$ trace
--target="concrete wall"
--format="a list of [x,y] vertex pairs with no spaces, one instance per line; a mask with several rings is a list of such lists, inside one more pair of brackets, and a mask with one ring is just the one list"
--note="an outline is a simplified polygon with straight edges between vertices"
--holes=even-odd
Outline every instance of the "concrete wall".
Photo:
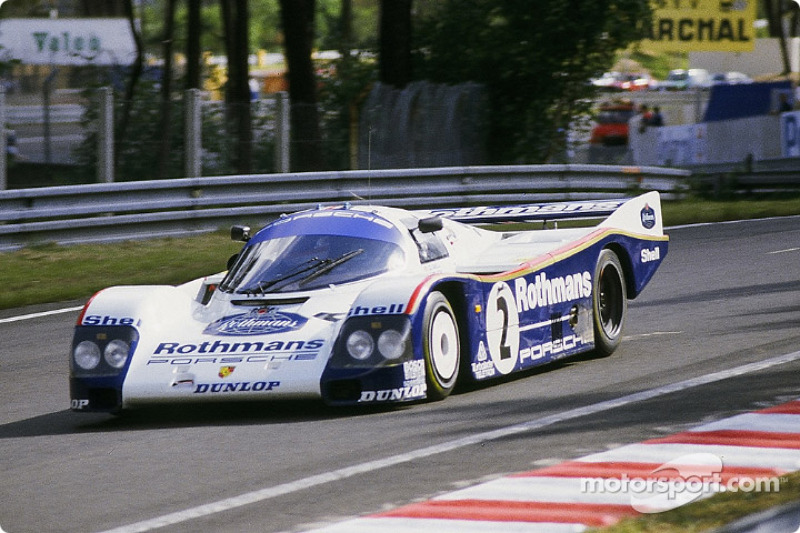
[[781,119],[779,115],[765,115],[734,120],[654,128],[649,128],[642,132],[631,123],[630,143],[635,165],[678,166],[693,164],[739,162],[751,156],[754,161],[782,157],[781,131]]
[[[783,62],[778,38],[755,39],[753,52],[742,53],[730,52],[689,52],[689,65],[693,68],[703,68],[713,73],[717,72],[738,71],[755,78],[782,73],[783,69]],[[787,50],[789,55],[791,72],[800,72],[800,38],[787,39]]]

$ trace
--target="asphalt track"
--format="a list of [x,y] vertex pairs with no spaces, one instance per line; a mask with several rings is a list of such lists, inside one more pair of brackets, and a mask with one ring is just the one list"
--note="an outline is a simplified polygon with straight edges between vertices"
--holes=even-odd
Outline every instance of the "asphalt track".
[[[611,358],[571,360],[510,381],[461,392],[442,402],[391,409],[331,409],[316,403],[294,403],[164,408],[136,412],[124,418],[68,412],[67,353],[78,302],[0,313],[0,480],[0,528],[9,533],[41,531],[232,531],[287,532],[304,531],[419,501],[506,475],[681,431],[690,426],[792,400],[800,395],[800,217],[671,229],[670,253],[652,282],[631,306],[623,346]],[[20,319],[24,315],[64,309],[70,310]]]

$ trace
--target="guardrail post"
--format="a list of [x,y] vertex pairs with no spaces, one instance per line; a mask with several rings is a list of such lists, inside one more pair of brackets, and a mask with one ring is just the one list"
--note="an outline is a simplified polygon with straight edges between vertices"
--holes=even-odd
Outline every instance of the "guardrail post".
[[111,87],[103,87],[98,90],[98,104],[99,108],[98,119],[98,150],[97,177],[99,182],[104,182],[109,183],[114,181],[114,134],[113,111],[113,95]]
[[290,172],[290,121],[289,117],[290,113],[290,106],[287,92],[279,92],[275,94],[276,104],[275,152],[275,171],[278,173],[286,173]]
[[185,171],[186,177],[200,177],[202,173],[202,159],[201,155],[202,145],[202,126],[200,89],[188,89],[185,93],[184,97],[185,101],[185,125],[184,137],[185,153]]
[[6,97],[5,88],[0,85],[0,152],[2,155],[0,158],[0,190],[6,190],[8,185],[7,174],[7,156],[8,158],[6,127],[7,120]]

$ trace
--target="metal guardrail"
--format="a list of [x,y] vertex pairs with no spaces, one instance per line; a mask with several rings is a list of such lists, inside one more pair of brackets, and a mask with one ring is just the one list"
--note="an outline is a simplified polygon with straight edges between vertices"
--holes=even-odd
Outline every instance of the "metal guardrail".
[[708,189],[712,191],[715,196],[729,195],[734,193],[759,194],[791,193],[796,194],[800,192],[800,157],[757,160],[746,159],[736,162],[705,164],[683,167],[692,172],[691,184],[698,190]]
[[[29,124],[42,124],[45,120],[45,108],[41,105],[10,105],[6,107],[7,119],[7,123],[11,126]],[[77,123],[81,121],[84,111],[84,107],[79,104],[52,104],[47,110],[50,122],[55,123]]]
[[314,207],[319,204],[349,202],[354,204],[369,203],[412,208],[426,208],[463,205],[544,202],[577,199],[601,199],[635,195],[641,191],[658,190],[667,198],[680,197],[684,192],[689,171],[662,168],[589,165],[539,165],[535,166],[490,166],[254,175],[97,184],[0,191],[0,250],[15,249],[36,243],[53,242],[63,244],[112,241],[213,231],[227,224],[245,221],[267,222],[281,214]]

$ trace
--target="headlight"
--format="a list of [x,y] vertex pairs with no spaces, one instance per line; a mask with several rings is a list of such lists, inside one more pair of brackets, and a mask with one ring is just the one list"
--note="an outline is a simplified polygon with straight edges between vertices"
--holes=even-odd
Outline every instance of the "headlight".
[[95,343],[87,340],[81,342],[75,347],[73,357],[76,365],[85,370],[90,370],[94,369],[99,365],[101,358],[101,354],[99,346]]
[[384,358],[391,360],[398,359],[404,355],[406,348],[406,336],[396,330],[390,329],[381,333],[377,341],[378,350]]
[[350,356],[355,359],[361,361],[368,359],[372,355],[374,348],[374,342],[372,336],[364,330],[355,330],[348,337],[346,343],[347,350]]
[[104,351],[104,358],[108,365],[116,369],[120,369],[125,365],[130,351],[130,347],[128,343],[119,339],[115,339],[108,343]]
[[347,319],[340,332],[334,346],[334,352],[329,363],[331,368],[342,369],[363,369],[398,366],[413,359],[411,324],[410,318],[406,315],[367,316],[354,316]]
[[79,377],[108,377],[121,375],[130,361],[131,354],[135,351],[140,336],[134,327],[128,326],[120,326],[112,325],[100,327],[77,325],[73,339],[70,369],[73,375]]

